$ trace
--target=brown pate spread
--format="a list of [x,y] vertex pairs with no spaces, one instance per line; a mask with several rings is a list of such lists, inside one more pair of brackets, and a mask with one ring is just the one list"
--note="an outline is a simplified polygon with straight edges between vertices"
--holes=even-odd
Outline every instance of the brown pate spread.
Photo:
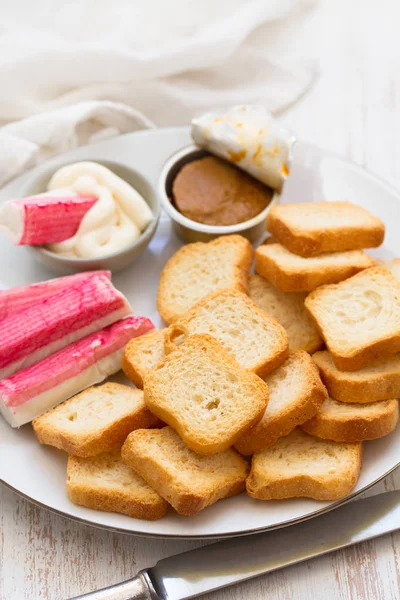
[[273,194],[272,190],[235,166],[217,157],[209,156],[188,163],[181,169],[173,182],[172,188],[173,200],[176,208],[186,217],[194,221],[209,225],[224,226],[237,224],[249,220],[261,212],[271,201]]

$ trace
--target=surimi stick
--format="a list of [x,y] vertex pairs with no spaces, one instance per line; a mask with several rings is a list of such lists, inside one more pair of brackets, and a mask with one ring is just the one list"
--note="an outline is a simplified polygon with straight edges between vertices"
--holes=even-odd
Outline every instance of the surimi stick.
[[86,212],[97,202],[97,197],[84,195],[77,195],[67,189],[9,201],[0,208],[0,230],[16,245],[40,245],[60,242],[74,236]]
[[103,186],[108,189],[121,209],[142,232],[152,220],[153,215],[151,210],[142,196],[126,181],[101,164],[89,161],[83,161],[64,166],[57,170],[52,177],[48,184],[48,189],[51,190],[74,187],[81,176],[92,178],[99,186]]
[[79,282],[101,275],[111,280],[111,271],[91,271],[58,278],[25,286],[8,289],[0,291],[0,321],[14,313],[17,313],[25,310],[37,303],[50,297]]
[[130,316],[86,337],[33,365],[0,382],[0,411],[12,427],[18,427],[32,420],[85,388],[100,382],[120,369],[122,356],[125,346],[130,339],[144,334],[154,329],[154,325],[148,318]]
[[0,322],[0,379],[10,375],[37,362],[72,343],[113,323],[130,314],[132,310],[126,298],[118,291],[106,277],[100,275],[79,282],[55,295],[32,306],[22,313],[13,314]]

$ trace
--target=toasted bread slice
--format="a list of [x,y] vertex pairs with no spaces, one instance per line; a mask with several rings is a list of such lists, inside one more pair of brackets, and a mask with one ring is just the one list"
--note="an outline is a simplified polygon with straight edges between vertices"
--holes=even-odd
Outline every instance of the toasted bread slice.
[[316,437],[341,442],[358,442],[380,438],[388,434],[394,430],[399,420],[399,407],[397,399],[386,400],[369,404],[356,404],[344,403],[328,398],[314,417],[300,426],[302,430]]
[[179,249],[166,264],[161,274],[157,298],[157,307],[162,318],[168,323],[172,323],[182,317],[186,311],[212,291],[227,288],[247,291],[247,283],[248,273],[254,257],[254,252],[249,241],[240,235],[229,235],[220,237],[208,243],[200,242],[186,245]]
[[232,449],[210,456],[202,456],[189,450],[177,434],[168,427],[158,430],[138,430],[128,437],[122,449],[122,460],[140,475],[164,498],[170,503],[177,512],[183,515],[193,515],[219,500],[239,493],[245,489],[245,481],[249,468],[247,463]]
[[95,387],[90,387],[36,419],[32,423],[35,434],[40,443],[53,446],[63,450],[69,454],[84,457],[93,456],[122,445],[127,435],[134,429],[151,427],[159,424],[159,420],[146,408],[143,391],[116,383],[108,383]]
[[167,502],[127,465],[122,462],[119,450],[92,457],[83,458],[70,456],[68,460],[67,477],[67,493],[71,501],[76,504],[97,510],[120,513],[135,518],[150,520],[155,520],[164,516],[169,508]]
[[262,310],[267,314],[278,321],[285,329],[288,337],[290,353],[299,350],[304,350],[310,353],[314,352],[323,346],[323,341],[315,325],[305,309],[304,304],[306,293],[288,293],[282,292],[276,288],[264,278],[258,275],[249,276],[249,295],[252,301]]
[[311,357],[305,351],[298,351],[290,356],[283,365],[265,379],[270,393],[269,403],[261,420],[252,428],[237,440],[235,447],[241,454],[248,455],[256,453],[275,443],[278,438],[285,436],[298,425],[312,418],[318,411],[328,396],[327,391],[320,378],[318,370]]
[[165,358],[165,353],[164,349],[166,328],[162,330],[155,331],[145,335],[134,338],[129,342],[125,348],[122,360],[122,369],[129,379],[139,388],[143,389],[143,379],[147,372],[154,367]]
[[385,263],[382,265],[390,271],[391,271],[394,276],[399,280],[400,280],[400,259],[398,258],[397,258]]
[[315,352],[313,358],[320,371],[321,377],[331,397],[341,402],[356,403],[370,403],[400,397],[400,353],[379,361],[368,367],[364,367],[358,371],[340,371],[335,365],[331,355],[326,351]]
[[386,268],[376,267],[364,271],[339,284],[323,286],[306,297],[305,306],[315,320],[338,369],[346,371],[355,371],[372,364],[376,361],[400,352],[400,282]]
[[267,217],[266,226],[268,231],[282,244],[290,251],[304,257],[311,257],[327,252],[339,252],[378,247],[384,241],[385,227],[381,220],[373,216],[366,210],[360,206],[347,202],[336,201],[332,202],[319,202],[288,204],[282,204],[271,208]]
[[259,377],[240,366],[234,358],[210,335],[193,335],[146,375],[144,382],[145,400],[148,408],[169,425],[181,436],[190,449],[201,454],[213,454],[228,449],[247,430],[251,428],[262,417],[268,401],[268,387]]
[[242,292],[228,289],[211,293],[186,313],[183,318],[179,320],[168,328],[165,339],[165,346],[167,353],[174,350],[193,334],[206,333],[212,336],[229,352],[233,355],[241,366],[263,377],[283,363],[288,354],[288,341],[286,332],[278,322],[264,313]]
[[339,282],[375,264],[374,258],[359,250],[324,254],[320,256],[309,258],[305,258],[292,253],[280,244],[266,244],[256,249],[256,272],[269,281],[278,289],[285,292],[292,292],[311,291],[324,284]]
[[297,497],[306,497],[324,501],[330,501],[337,500],[349,494],[358,480],[362,461],[362,443],[340,443],[313,437],[297,428],[287,436],[279,439],[274,445],[253,456],[250,474],[246,482],[247,493],[252,497],[263,500],[283,499]]

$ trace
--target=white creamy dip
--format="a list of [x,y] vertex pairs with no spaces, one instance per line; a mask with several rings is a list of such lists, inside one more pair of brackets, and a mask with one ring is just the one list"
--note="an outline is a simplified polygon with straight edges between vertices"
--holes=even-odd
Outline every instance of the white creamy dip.
[[107,168],[99,164],[87,161],[72,164],[61,168],[53,175],[48,185],[48,191],[57,190],[61,188],[77,194],[95,196],[99,199],[85,214],[75,235],[65,241],[48,245],[48,249],[54,253],[70,257],[97,258],[122,250],[136,241],[152,219],[153,215],[148,205],[141,195],[130,185]]

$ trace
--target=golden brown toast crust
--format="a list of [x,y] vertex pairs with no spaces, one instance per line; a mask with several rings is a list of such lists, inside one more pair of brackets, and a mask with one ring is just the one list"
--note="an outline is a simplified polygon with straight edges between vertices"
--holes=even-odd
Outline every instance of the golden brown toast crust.
[[61,414],[77,400],[83,401],[86,395],[97,390],[101,393],[105,389],[119,390],[128,388],[117,383],[107,383],[100,386],[95,386],[87,389],[39,417],[32,422],[33,429],[37,439],[42,444],[52,446],[65,451],[70,455],[82,457],[89,457],[121,447],[129,433],[135,429],[147,428],[161,425],[160,420],[147,409],[143,399],[139,405],[132,406],[130,413],[115,420],[107,419],[103,422],[99,417],[98,429],[87,434],[81,431],[67,430],[53,418]]
[[161,360],[165,357],[163,348],[164,344],[164,338],[167,328],[159,331],[154,331],[148,334],[130,340],[125,348],[121,365],[122,369],[126,375],[138,388],[143,389],[143,378],[148,371],[146,363],[145,365],[143,359],[144,354],[150,345],[155,347],[160,345],[160,357],[157,356],[156,364],[159,362],[158,358]]
[[[245,480],[249,469],[248,465],[234,450],[230,449],[221,454],[207,457],[197,455],[188,449],[175,433],[168,426],[162,430],[138,431],[128,437],[122,449],[122,460],[146,480],[148,484],[170,503],[179,514],[188,516],[193,515],[221,499],[240,493],[245,490]],[[151,444],[151,439],[157,439],[167,449],[171,460],[170,464],[166,464],[153,448]],[[181,463],[179,469],[175,468],[176,458],[174,454],[177,445],[184,453],[184,459]],[[212,467],[215,463],[215,477],[210,477],[209,473],[201,466],[206,460]],[[184,477],[187,472],[195,475],[198,484],[195,489]],[[228,465],[227,472],[220,474],[221,462]]]
[[293,257],[300,258],[296,255],[287,255],[284,261],[277,259],[275,252],[277,250],[281,251],[282,247],[280,244],[266,244],[256,249],[256,264],[255,269],[257,273],[266,279],[282,292],[309,292],[324,284],[337,283],[375,264],[374,259],[361,251],[354,251],[346,263],[325,263],[322,256],[319,264],[311,263],[305,259],[303,264],[294,265],[290,263]]
[[105,455],[101,455],[96,457],[87,458],[69,457],[67,471],[67,482],[66,487],[68,496],[72,502],[91,509],[124,514],[130,517],[147,520],[156,520],[161,518],[168,512],[168,503],[153,490],[149,490],[149,494],[147,500],[136,497],[134,493],[118,485],[117,481],[113,490],[108,486],[94,486],[88,482],[80,474],[80,465],[92,463],[92,468],[96,469],[101,468],[101,460],[109,458]]
[[[259,337],[268,335],[270,339],[270,347],[264,358],[252,364],[242,364],[236,354],[236,359],[241,366],[252,371],[260,377],[264,377],[284,362],[288,355],[288,343],[286,331],[278,322],[261,311],[253,301],[245,294],[237,290],[219,290],[208,295],[185,314],[183,318],[174,323],[166,330],[165,343],[166,355],[177,348],[176,340],[182,338],[187,339],[197,332],[192,322],[197,319],[201,320],[203,314],[203,324],[200,333],[207,333],[215,338],[226,350],[235,356],[235,347],[228,347],[224,342],[223,338],[224,330],[223,323],[219,323],[221,336],[213,329],[206,331],[207,321],[218,303],[227,303],[235,307],[236,313],[239,315],[241,309],[248,311],[246,317],[249,329],[240,331],[242,336],[245,341],[251,327],[257,327]],[[253,318],[257,318],[259,323],[253,324]],[[239,344],[239,338],[235,338],[235,345]],[[241,324],[238,320],[239,330]]]
[[[145,401],[149,409],[178,433],[190,449],[200,454],[212,454],[221,452],[232,446],[239,437],[259,421],[263,414],[268,401],[268,387],[258,376],[242,368],[232,356],[210,335],[194,335],[170,354],[154,369],[147,374],[144,381]],[[216,406],[204,406],[198,397],[197,379],[191,382],[182,374],[193,364],[210,373],[205,383],[209,388],[201,391],[209,400],[214,396],[218,401]],[[246,394],[240,404],[235,396],[235,388],[242,386]],[[177,389],[181,389],[181,396],[175,403],[174,398]],[[221,384],[228,387],[228,391],[218,392]],[[220,372],[225,374],[222,382]],[[189,412],[187,407],[189,403],[191,407]],[[233,379],[230,384],[226,379]]]
[[[268,406],[262,419],[251,429],[238,439],[235,445],[237,451],[244,455],[250,455],[261,451],[265,448],[274,444],[279,438],[287,435],[298,425],[312,418],[317,412],[327,397],[327,391],[320,378],[318,369],[308,354],[302,350],[290,355],[283,368],[291,363],[302,363],[303,376],[307,381],[307,387],[299,391],[296,405],[282,408],[280,413],[268,416]],[[269,378],[265,381],[268,385]]]
[[[312,292],[305,300],[305,306],[318,328],[333,358],[335,364],[338,369],[344,371],[357,371],[382,359],[400,352],[400,283],[388,270],[382,267],[372,267],[338,284],[323,286]],[[392,302],[393,309],[386,311],[392,319],[398,312],[398,319],[389,333],[382,333],[381,338],[376,337],[367,344],[362,344],[344,349],[343,344],[338,344],[338,325],[335,329],[329,322],[331,318],[331,313],[337,306],[337,296],[345,291],[348,295],[348,305],[352,304],[351,294],[354,287],[365,283],[368,290],[374,287],[372,283],[374,279],[377,288],[376,280],[380,281],[379,287],[376,291],[380,296],[382,285],[385,285],[385,299],[381,301],[381,308]],[[346,324],[345,326],[341,325],[341,332],[342,339],[349,331],[352,324]],[[372,320],[368,316],[365,327],[372,324],[376,327],[376,316]],[[365,310],[360,306],[359,320],[364,317]],[[390,294],[390,298],[386,297]]]
[[[208,293],[215,289],[237,289],[240,291],[247,292],[248,284],[248,273],[251,267],[254,256],[254,251],[249,241],[245,238],[239,235],[230,235],[228,236],[221,236],[210,242],[198,242],[186,245],[179,249],[167,262],[161,273],[157,297],[157,307],[161,316],[166,323],[170,324],[182,317],[185,312],[204,297]],[[224,248],[228,244],[237,248],[237,254],[235,262],[232,266],[233,274],[230,283],[222,285],[215,284],[215,287],[201,292],[201,281],[199,285],[200,290],[197,299],[181,311],[172,297],[171,291],[174,287],[175,283],[175,273],[179,270],[183,258],[193,257],[194,261],[199,254],[203,254],[211,249],[217,251]],[[180,290],[172,292],[179,294]]]
[[[396,428],[399,418],[399,407],[397,399],[380,401],[378,404],[384,405],[381,413],[376,414],[373,408],[376,403],[367,405],[362,405],[363,411],[359,412],[360,405],[345,404],[350,408],[354,407],[353,414],[349,414],[348,417],[342,415],[324,414],[323,409],[310,420],[301,425],[302,430],[316,437],[341,442],[360,442],[366,440],[372,440],[380,438],[390,433]],[[365,412],[364,408],[371,407],[371,413]]]
[[277,320],[284,328],[288,336],[289,346],[289,352],[295,352],[302,349],[311,354],[325,345],[324,344],[313,321],[303,305],[307,294],[302,292],[294,293],[281,292],[265,279],[259,275],[251,275],[249,278],[249,295],[252,301],[264,312],[271,317]]
[[341,371],[337,369],[329,352],[325,351],[321,351],[313,354],[313,359],[316,363],[320,371],[321,377],[328,390],[331,397],[341,402],[356,403],[370,403],[400,397],[400,357],[394,356],[375,363],[371,369],[367,367],[358,371]]
[[[360,473],[362,461],[362,443],[356,443],[345,444],[327,440],[318,440],[297,429],[285,438],[280,438],[275,445],[253,456],[251,470],[246,482],[246,489],[249,496],[262,500],[274,500],[292,498],[305,497],[323,501],[332,501],[337,500],[348,495],[357,482]],[[281,471],[273,470],[275,458],[271,456],[271,452],[280,453],[280,448],[284,443],[300,442],[304,444],[306,452],[309,439],[313,440],[313,444],[321,447],[320,453],[323,461],[327,453],[345,453],[346,461],[341,463],[340,471],[313,473],[308,469],[307,461],[299,458],[298,474],[291,470],[287,471],[283,464]],[[318,460],[317,456],[312,460]]]
[[[249,475],[246,485],[247,494],[251,497],[261,500],[280,500],[305,497],[321,501],[334,501],[342,498],[348,495],[358,480],[358,475],[353,477],[348,481],[339,482],[333,487],[327,489],[326,485],[323,481],[319,481],[305,474],[291,477],[285,480],[270,483],[265,488],[254,473]],[[360,457],[360,471],[361,469],[361,455]]]
[[[347,202],[321,202],[319,203],[308,203],[293,205],[288,204],[272,207],[267,216],[266,228],[274,237],[290,251],[304,257],[311,257],[327,252],[341,252],[351,250],[361,250],[365,248],[374,248],[380,246],[384,241],[385,227],[381,220],[374,217],[360,207]],[[307,212],[310,206],[315,210],[320,210],[322,215],[326,211],[326,227],[317,230],[313,227],[312,215],[307,216]],[[340,210],[344,219],[339,230],[335,227],[330,227],[330,221],[329,217],[333,210]],[[290,220],[290,213],[293,209],[297,212],[304,210],[304,221],[301,227],[296,227]],[[354,223],[354,211],[359,216],[365,212],[365,223]]]

